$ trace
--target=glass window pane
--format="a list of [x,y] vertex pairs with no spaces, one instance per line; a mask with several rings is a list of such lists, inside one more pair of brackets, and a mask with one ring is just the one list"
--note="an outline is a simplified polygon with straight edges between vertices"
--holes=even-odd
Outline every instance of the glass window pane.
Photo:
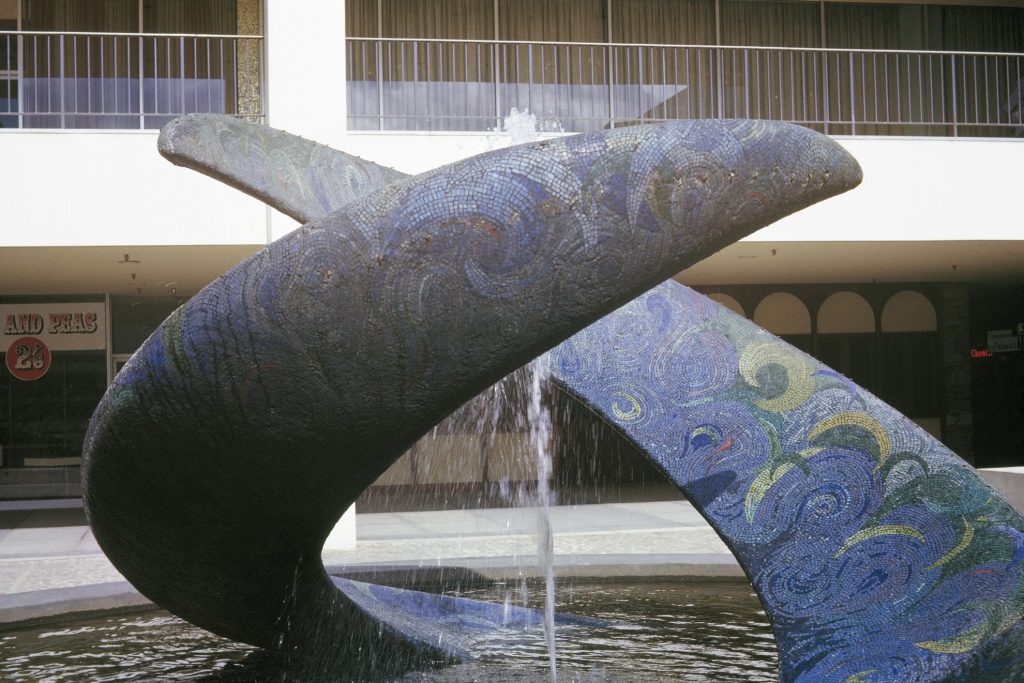
[[138,31],[138,4],[136,0],[24,0],[23,29],[29,31],[129,32]]
[[575,0],[559,2],[549,2],[545,0],[506,0],[500,4],[499,37],[504,40],[546,41],[561,42],[604,42],[607,22],[604,14],[605,2],[601,0]]
[[651,44],[713,45],[715,41],[715,4],[713,0],[622,0],[612,5],[612,42]]
[[4,467],[67,465],[79,458],[89,420],[106,387],[106,354],[102,351],[84,352],[53,352],[50,370],[38,380],[20,381],[4,369],[0,374],[0,441]]
[[[929,39],[935,44],[934,49],[961,51],[1006,52],[1024,52],[1024,8],[1016,7],[978,7],[948,6],[933,8],[929,11],[941,14],[941,35],[935,36],[929,35]],[[930,22],[930,28],[934,28],[934,22]]]
[[237,0],[147,0],[143,6],[143,31],[147,33],[201,34],[232,35],[237,34]]
[[113,297],[111,301],[112,325],[112,354],[129,354],[137,350],[149,335],[182,303],[183,299],[172,297]]
[[817,47],[821,46],[819,8],[817,3],[802,2],[789,0],[722,0],[721,5],[721,44],[739,46],[808,47]]
[[381,0],[381,10],[383,26],[383,38],[398,38],[475,39],[494,39],[493,3],[489,0]]

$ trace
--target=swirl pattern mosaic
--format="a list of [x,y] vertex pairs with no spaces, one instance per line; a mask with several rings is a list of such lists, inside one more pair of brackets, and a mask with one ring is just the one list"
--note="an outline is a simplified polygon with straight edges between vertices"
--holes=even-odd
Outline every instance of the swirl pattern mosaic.
[[831,369],[694,291],[670,281],[592,325],[555,349],[551,365],[554,378],[625,434],[692,500],[735,553],[754,585],[774,626],[784,681],[863,681],[1014,680],[1024,676],[1024,520],[963,461],[902,415]]
[[[93,417],[84,450],[82,471],[85,507],[97,541],[121,573],[154,602],[216,634],[270,648],[351,658],[378,675],[382,666],[415,660],[427,646],[395,625],[369,615],[329,580],[320,561],[320,548],[340,514],[413,442],[467,399],[520,365],[693,262],[781,216],[857,185],[861,170],[836,142],[806,129],[770,121],[682,121],[564,138],[487,153],[417,177],[396,181],[296,230],[217,279],[168,318],[119,372]],[[387,171],[280,133],[192,117],[174,124],[163,140],[187,163],[305,217],[345,202],[345,191],[358,196],[390,178]],[[644,405],[623,384],[618,409],[647,419]],[[725,377],[672,371],[710,391]],[[340,181],[323,168],[352,169],[358,182]]]

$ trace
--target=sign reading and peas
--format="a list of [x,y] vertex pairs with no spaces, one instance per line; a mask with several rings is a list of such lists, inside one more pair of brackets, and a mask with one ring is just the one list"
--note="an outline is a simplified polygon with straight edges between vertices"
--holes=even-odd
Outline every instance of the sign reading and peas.
[[106,348],[105,306],[100,301],[62,304],[30,304],[0,305],[0,352],[4,352],[6,369],[16,378],[23,381],[32,381],[43,377],[50,368],[53,360],[52,351],[102,350]]

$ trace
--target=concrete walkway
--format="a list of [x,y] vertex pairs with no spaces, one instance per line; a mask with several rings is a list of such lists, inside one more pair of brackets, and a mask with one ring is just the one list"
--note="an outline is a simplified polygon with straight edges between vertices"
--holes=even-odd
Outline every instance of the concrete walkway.
[[[0,502],[0,626],[67,614],[148,604],[107,561],[87,526],[80,501]],[[724,544],[688,502],[678,501],[553,507],[550,512],[556,556],[555,565],[558,576],[623,576],[682,575],[742,579],[744,575]],[[322,557],[331,573],[358,572],[372,568],[465,567],[487,578],[504,579],[537,576],[536,509],[532,508],[497,508],[445,511],[357,514],[357,548],[349,550],[326,547]]]

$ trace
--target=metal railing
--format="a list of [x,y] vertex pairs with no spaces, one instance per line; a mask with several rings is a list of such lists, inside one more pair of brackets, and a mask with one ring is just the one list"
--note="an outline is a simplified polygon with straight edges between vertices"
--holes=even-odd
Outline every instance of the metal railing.
[[175,116],[187,113],[224,113],[257,118],[262,115],[262,40],[261,36],[40,32],[0,32],[0,128],[96,128],[119,129],[158,128]]
[[631,123],[681,118],[755,118],[791,121],[832,134],[928,136],[1024,136],[1024,54],[1000,53],[574,43],[348,38],[348,123],[351,130],[494,130],[512,109],[531,111],[545,130],[587,131]]

